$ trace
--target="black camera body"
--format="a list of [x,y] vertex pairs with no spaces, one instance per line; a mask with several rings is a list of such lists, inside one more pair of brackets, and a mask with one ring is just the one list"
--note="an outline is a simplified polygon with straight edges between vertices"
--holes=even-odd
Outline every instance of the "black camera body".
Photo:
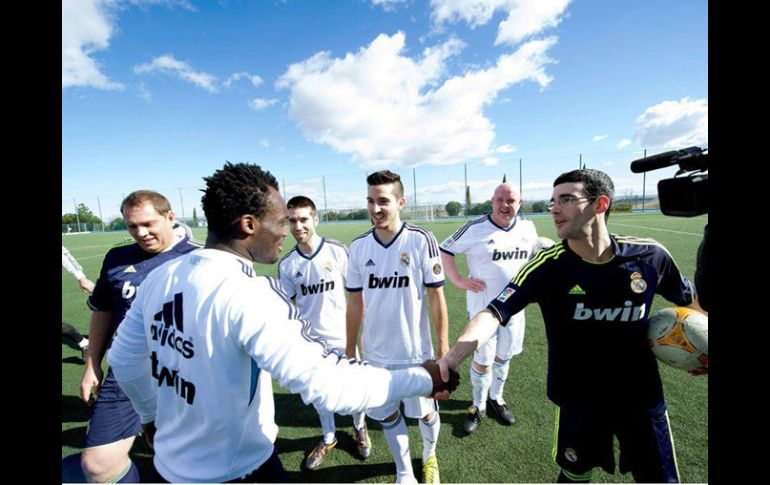
[[666,152],[631,162],[631,172],[640,173],[678,164],[680,168],[675,177],[667,179],[660,180],[658,184],[658,191],[661,212],[667,216],[688,217],[693,217],[709,212],[708,175],[708,148],[704,149],[695,146],[684,149]]

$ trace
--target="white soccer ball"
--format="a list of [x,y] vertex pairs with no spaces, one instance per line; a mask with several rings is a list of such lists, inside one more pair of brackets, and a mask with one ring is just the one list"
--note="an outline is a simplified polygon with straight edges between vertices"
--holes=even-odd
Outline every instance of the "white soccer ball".
[[538,237],[538,238],[535,244],[535,254],[542,250],[548,249],[554,246],[555,242],[551,239],[546,237]]
[[673,307],[660,310],[651,316],[649,323],[648,336],[651,349],[657,359],[670,366],[689,371],[708,363],[708,317],[702,313],[688,308],[680,307]]

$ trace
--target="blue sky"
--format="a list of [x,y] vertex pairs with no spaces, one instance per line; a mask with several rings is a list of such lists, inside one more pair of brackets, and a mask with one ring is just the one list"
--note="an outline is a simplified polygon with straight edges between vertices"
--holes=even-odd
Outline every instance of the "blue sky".
[[[612,175],[619,195],[642,194],[642,176],[629,173],[628,162],[647,154],[708,143],[708,2],[697,0],[627,2],[604,0],[307,0],[265,1],[62,0],[62,212],[72,212],[75,203],[83,202],[107,221],[118,215],[119,200],[134,189],[151,188],[168,195],[178,216],[189,216],[198,207],[203,178],[228,161],[258,163],[275,174],[287,196],[306,194],[332,210],[365,207],[365,172],[388,168],[402,174],[409,203],[463,201],[465,166],[474,203],[488,199],[503,174],[518,184],[521,158],[525,200],[548,199],[553,178],[584,163]],[[656,180],[674,175],[674,167],[647,174],[645,192],[655,192]]]

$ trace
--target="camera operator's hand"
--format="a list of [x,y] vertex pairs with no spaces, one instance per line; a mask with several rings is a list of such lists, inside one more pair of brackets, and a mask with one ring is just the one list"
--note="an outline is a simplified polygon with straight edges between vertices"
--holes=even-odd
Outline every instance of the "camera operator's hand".
[[449,370],[449,374],[448,381],[444,381],[442,377],[439,365],[435,360],[431,359],[426,361],[421,364],[430,374],[433,382],[433,389],[430,397],[434,399],[448,399],[451,393],[459,386],[460,378],[459,374],[456,370],[452,369]]

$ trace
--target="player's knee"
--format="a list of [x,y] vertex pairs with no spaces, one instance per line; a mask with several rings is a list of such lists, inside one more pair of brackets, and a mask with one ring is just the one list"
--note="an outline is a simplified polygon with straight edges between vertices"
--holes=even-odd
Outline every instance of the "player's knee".
[[88,482],[95,483],[106,483],[118,475],[125,466],[128,456],[117,456],[109,452],[95,448],[83,450],[81,457],[81,468]]
[[472,361],[472,366],[475,371],[481,374],[485,374],[490,371],[489,370],[489,366],[481,365],[474,361],[473,363]]
[[381,422],[386,423],[391,423],[395,421],[399,416],[400,413],[397,409],[393,414],[382,420],[381,421]]

